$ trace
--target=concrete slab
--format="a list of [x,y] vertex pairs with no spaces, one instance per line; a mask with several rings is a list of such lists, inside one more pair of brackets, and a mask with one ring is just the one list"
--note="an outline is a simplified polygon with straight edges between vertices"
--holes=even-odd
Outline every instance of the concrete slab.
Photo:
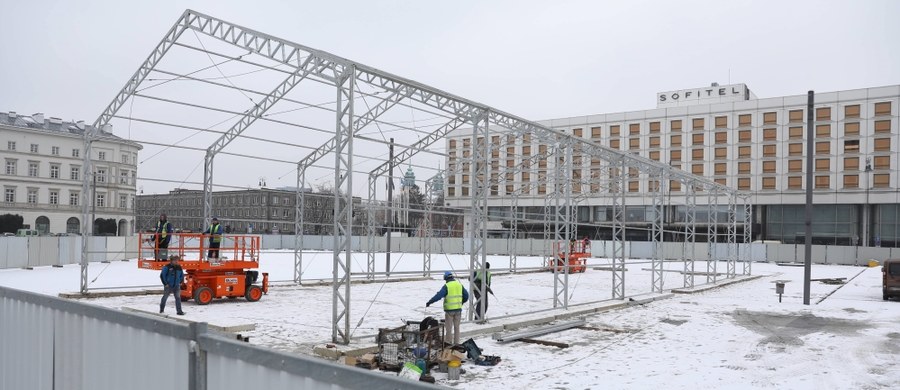
[[692,287],[694,288],[686,288],[672,289],[671,292],[677,294],[692,294],[710,290],[726,286],[732,284],[744,282],[760,278],[764,275],[751,275],[749,276],[741,275],[733,279],[727,279],[723,281],[720,281],[714,284],[708,284]]
[[[227,325],[221,324],[213,324],[207,323],[208,330],[231,334],[238,332],[252,331],[256,329],[256,323]],[[128,307],[122,307],[121,310],[136,313],[161,317],[180,322],[187,323],[193,323],[197,322],[178,316],[164,313],[160,313]]]

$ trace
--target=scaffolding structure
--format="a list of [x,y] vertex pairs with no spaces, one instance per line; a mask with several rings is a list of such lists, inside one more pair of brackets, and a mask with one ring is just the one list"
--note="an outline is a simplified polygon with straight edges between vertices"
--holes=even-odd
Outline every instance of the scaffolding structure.
[[[294,218],[294,282],[300,284],[304,275],[304,237],[308,223],[304,212],[309,209],[309,185],[326,180],[331,186],[332,334],[332,342],[349,343],[351,336],[351,268],[360,266],[353,257],[355,236],[366,234],[366,278],[376,279],[377,241],[383,231],[377,214],[395,211],[391,199],[378,200],[378,184],[393,167],[403,163],[436,173],[424,181],[424,223],[418,228],[422,233],[422,276],[432,273],[433,218],[438,197],[433,194],[439,179],[443,188],[459,174],[469,178],[467,206],[458,212],[467,219],[464,232],[469,259],[465,274],[486,270],[489,221],[496,218],[508,222],[510,269],[517,270],[516,240],[520,235],[520,223],[542,224],[546,241],[567,242],[577,238],[578,218],[575,208],[595,196],[607,200],[610,207],[612,299],[625,299],[625,269],[628,222],[626,214],[630,181],[648,180],[652,211],[649,239],[653,243],[651,292],[664,291],[665,237],[681,233],[665,231],[666,216],[674,210],[665,195],[674,181],[686,189],[683,255],[684,286],[694,287],[694,245],[698,227],[696,193],[707,192],[708,282],[716,282],[719,197],[727,197],[728,277],[735,277],[736,260],[744,260],[743,274],[750,274],[750,254],[738,251],[737,224],[743,224],[743,243],[751,238],[749,198],[729,187],[632,153],[600,145],[592,140],[555,129],[381,70],[187,9],[94,123],[93,129],[103,129],[113,118],[214,134],[206,146],[183,149],[204,153],[202,181],[178,183],[199,185],[203,190],[202,215],[208,221],[215,208],[212,193],[216,187],[241,187],[239,183],[216,183],[213,163],[223,156],[289,166],[296,175]],[[131,112],[135,99],[216,113],[230,127],[220,130],[138,117]],[[234,102],[219,96],[197,95],[198,102],[152,95],[145,90],[175,81],[236,91]],[[553,266],[553,307],[567,309],[571,301],[568,261],[562,271]],[[85,131],[83,231],[88,232],[91,166],[91,142],[97,134]],[[457,158],[441,150],[450,132],[468,132],[471,153]],[[248,140],[292,148],[288,157],[275,156],[274,152],[238,153],[234,143]],[[216,70],[222,77],[201,77],[183,57],[200,53],[214,64],[200,70]],[[532,155],[507,156],[507,163],[500,164],[499,153],[504,146],[519,150],[532,141],[547,148]],[[401,151],[391,159],[371,149],[389,144],[383,133],[391,131],[398,135]],[[521,199],[542,199],[543,216],[519,215]],[[83,235],[81,289],[87,291],[88,234]],[[189,68],[174,72],[159,66],[172,48],[180,51],[169,63]],[[258,85],[275,86],[262,89],[236,85],[236,78],[252,74]],[[510,210],[507,216],[489,216],[489,206],[499,200]],[[423,156],[449,160],[446,170],[415,160]],[[469,290],[485,297],[487,286],[469,279]],[[279,128],[259,137],[245,134],[249,128],[268,131],[269,125]],[[151,138],[139,142],[173,148],[176,144]],[[225,74],[221,67],[241,65],[243,73]],[[148,84],[150,74],[172,77],[161,83]],[[189,31],[199,43],[199,47],[181,41]],[[475,310],[473,299],[468,306],[468,319],[472,321]],[[536,171],[537,180],[516,179]],[[368,182],[365,191],[353,186],[361,181]],[[355,218],[355,210],[364,210],[364,218]],[[162,175],[143,179],[165,181]],[[356,192],[365,192],[366,199],[355,197]],[[743,216],[738,215],[738,201],[742,205]],[[571,248],[565,244],[566,259]],[[286,120],[282,115],[297,115]]]

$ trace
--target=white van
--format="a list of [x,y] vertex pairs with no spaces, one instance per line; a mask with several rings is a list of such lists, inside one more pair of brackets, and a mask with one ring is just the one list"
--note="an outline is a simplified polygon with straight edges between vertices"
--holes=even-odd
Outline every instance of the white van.
[[16,236],[21,237],[25,237],[38,236],[39,234],[37,230],[27,229],[18,229],[16,235]]

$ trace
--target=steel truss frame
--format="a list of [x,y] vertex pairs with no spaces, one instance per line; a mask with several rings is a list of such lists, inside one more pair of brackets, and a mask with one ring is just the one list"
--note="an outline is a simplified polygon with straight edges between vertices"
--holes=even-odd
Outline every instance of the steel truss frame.
[[650,180],[650,191],[652,194],[652,206],[654,214],[651,224],[652,250],[652,264],[651,291],[659,293],[663,293],[664,283],[664,267],[663,243],[664,239],[665,187],[668,181],[661,170],[651,175],[656,178]]
[[710,191],[707,204],[708,210],[708,223],[707,230],[708,238],[707,279],[707,283],[714,283],[718,280],[717,267],[718,260],[717,255],[717,247],[718,235],[717,231],[718,215],[718,190],[714,188]]
[[[349,343],[351,237],[353,142],[357,132],[402,100],[408,100],[450,115],[459,125],[472,122],[475,151],[472,163],[473,193],[471,206],[470,269],[484,269],[488,190],[492,183],[488,164],[490,153],[490,129],[495,126],[518,135],[531,134],[566,153],[559,165],[558,155],[553,157],[555,169],[566,169],[565,175],[555,176],[552,193],[556,226],[554,237],[566,241],[574,231],[570,180],[572,147],[578,144],[585,156],[596,157],[616,166],[616,190],[613,194],[614,226],[614,265],[620,268],[613,273],[613,298],[624,299],[624,194],[628,167],[644,172],[657,172],[663,177],[684,182],[694,181],[727,194],[734,190],[703,178],[697,177],[656,161],[596,144],[590,139],[575,137],[566,133],[383,71],[334,55],[231,23],[191,10],[186,10],[94,123],[94,130],[105,127],[130,98],[137,96],[138,87],[185,31],[190,30],[287,66],[291,75],[260,102],[245,112],[240,120],[209,149],[204,179],[204,216],[209,218],[214,157],[258,119],[304,78],[312,78],[336,88],[335,137],[297,163],[297,207],[295,215],[296,244],[294,278],[299,284],[302,274],[302,255],[304,191],[299,191],[305,181],[306,169],[329,153],[335,154],[334,234],[333,265],[332,338],[334,342]],[[391,95],[361,116],[354,115],[354,101],[357,84],[366,84]],[[90,232],[89,211],[89,183],[93,173],[90,155],[93,131],[85,131],[82,232]],[[82,235],[82,293],[87,291],[88,236]],[[560,305],[560,290],[567,291],[565,279],[556,281],[554,304]],[[422,149],[409,147],[408,155],[395,160],[407,159]],[[562,296],[562,307],[567,306],[567,294]],[[433,143],[445,134],[435,134]],[[470,302],[469,319],[473,316]],[[477,137],[484,137],[480,145]]]
[[735,194],[729,194],[728,216],[726,240],[728,251],[727,270],[726,274],[728,278],[734,278],[736,270],[736,263],[738,256],[737,239],[737,198]]
[[750,196],[742,196],[742,205],[744,209],[743,232],[743,244],[745,249],[742,253],[743,266],[742,273],[744,275],[751,275],[753,258],[752,255],[752,229],[753,225],[752,212],[752,205]]
[[685,203],[686,207],[685,214],[685,232],[683,244],[683,252],[684,282],[683,287],[690,288],[694,287],[695,258],[696,254],[695,248],[696,236],[696,189],[694,183],[685,183]]

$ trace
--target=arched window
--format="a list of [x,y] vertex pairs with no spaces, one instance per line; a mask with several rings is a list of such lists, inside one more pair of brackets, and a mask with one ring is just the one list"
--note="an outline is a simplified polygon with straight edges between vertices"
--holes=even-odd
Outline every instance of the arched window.
[[36,219],[35,223],[35,227],[39,235],[48,235],[50,232],[50,221],[48,217],[44,216],[41,216]]
[[74,217],[70,217],[67,221],[66,226],[66,233],[72,233],[76,234],[80,233],[80,223],[79,219]]
[[126,220],[121,218],[118,222],[118,236],[126,236],[128,233],[128,229],[127,231],[128,224]]

